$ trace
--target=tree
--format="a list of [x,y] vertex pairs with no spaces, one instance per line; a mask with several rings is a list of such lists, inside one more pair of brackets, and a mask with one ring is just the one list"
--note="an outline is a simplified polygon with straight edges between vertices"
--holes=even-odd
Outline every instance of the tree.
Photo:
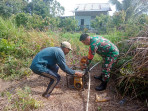
[[3,0],[1,1],[0,2],[0,15],[5,17],[9,17],[13,14],[14,14],[18,13],[23,12],[23,8],[27,5],[28,2],[24,0]]
[[29,3],[24,10],[28,13],[30,13],[32,16],[34,14],[42,16],[44,18],[47,16],[49,16],[48,7],[43,1],[39,0],[31,0],[33,1]]
[[112,20],[110,25],[112,25],[112,27],[116,27],[117,29],[122,25],[120,24],[124,24],[126,15],[127,14],[123,11],[119,11],[121,12],[115,12],[113,16],[112,15]]
[[58,16],[63,15],[65,10],[63,6],[61,6],[61,4],[55,0],[43,0],[49,7],[49,12],[52,16],[56,17],[54,16]]
[[71,31],[76,29],[77,27],[77,21],[73,18],[63,18],[65,19],[61,19],[59,26],[60,27],[67,31]]
[[7,17],[9,17],[12,13],[12,12],[11,8],[6,6],[5,3],[6,2],[0,1],[0,16]]
[[15,19],[17,26],[24,25],[22,26],[26,26],[28,21],[28,19],[25,13],[20,13],[16,15]]
[[50,14],[54,16],[59,16],[64,14],[64,9],[65,11],[64,7],[61,6],[60,3],[55,0],[54,0],[52,4],[50,4]]
[[107,29],[108,22],[110,18],[108,15],[105,15],[101,14],[101,15],[96,17],[95,20],[91,21],[91,27],[95,29],[95,31],[96,29],[98,33],[102,33],[102,34],[106,33]]
[[125,20],[127,21],[129,19],[133,17],[137,17],[137,16],[142,14],[143,13],[148,11],[148,0],[124,0],[121,2],[120,2],[117,0],[110,0],[111,3],[116,6],[116,10],[119,11],[125,10],[124,11],[126,12],[126,16]]
[[48,17],[50,16],[54,17],[60,15],[62,15],[64,12],[64,7],[61,6],[60,3],[55,0],[31,0],[33,1],[29,3],[25,9],[26,12],[31,14],[32,15],[33,13],[39,15],[40,15],[44,18],[48,16]]
[[50,27],[52,31],[55,31],[55,28],[56,30],[58,26],[60,21],[59,18],[60,17],[51,17],[49,23],[50,23]]

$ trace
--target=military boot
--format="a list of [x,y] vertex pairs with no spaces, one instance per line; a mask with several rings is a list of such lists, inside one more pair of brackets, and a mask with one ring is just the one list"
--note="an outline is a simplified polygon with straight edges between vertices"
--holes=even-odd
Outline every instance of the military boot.
[[94,76],[94,78],[99,80],[102,81],[102,76],[101,75],[99,76]]
[[107,86],[107,82],[102,81],[102,83],[94,89],[97,91],[101,91],[105,90]]

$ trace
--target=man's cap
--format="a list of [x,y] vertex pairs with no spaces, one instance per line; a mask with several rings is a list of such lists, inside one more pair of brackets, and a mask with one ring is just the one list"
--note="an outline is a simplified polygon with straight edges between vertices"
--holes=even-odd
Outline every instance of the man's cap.
[[71,45],[69,42],[65,41],[64,40],[61,44],[61,47],[67,48],[71,50],[72,50]]
[[86,39],[89,35],[87,34],[83,34],[81,35],[79,40],[82,41]]

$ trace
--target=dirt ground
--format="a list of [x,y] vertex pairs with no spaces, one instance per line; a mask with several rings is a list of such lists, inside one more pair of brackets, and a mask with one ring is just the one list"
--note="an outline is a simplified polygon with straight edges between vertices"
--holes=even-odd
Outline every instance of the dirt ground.
[[[61,76],[61,80],[57,88],[54,89],[52,94],[53,98],[46,99],[41,96],[42,94],[46,89],[47,85],[49,82],[50,81],[46,78],[33,74],[29,77],[26,78],[26,77],[20,80],[16,81],[5,81],[0,79],[0,92],[6,91],[6,90],[10,92],[14,92],[16,88],[22,88],[26,86],[30,87],[31,89],[31,93],[34,98],[43,102],[43,106],[37,109],[34,110],[37,111],[86,111],[86,106],[88,89],[84,89],[83,91],[79,91],[74,89],[71,89],[67,87],[66,74],[62,71],[60,69],[59,73]],[[119,102],[122,98],[121,97],[117,92],[114,86],[115,86],[114,81],[112,80],[109,81],[107,89],[104,91],[99,92],[94,89],[96,86],[100,84],[100,81],[93,78],[94,75],[99,75],[99,73],[97,69],[95,67],[91,72],[91,87],[90,94],[89,107],[89,111],[146,111],[146,109],[143,110],[142,104],[143,106],[143,104],[136,100],[128,101],[126,101],[124,105],[119,104]],[[95,99],[97,93],[98,96],[105,93],[107,93],[107,97],[108,97],[112,98],[108,101],[106,102],[96,102]],[[3,107],[8,104],[6,104],[6,98],[1,96],[0,97],[0,110],[3,110]]]

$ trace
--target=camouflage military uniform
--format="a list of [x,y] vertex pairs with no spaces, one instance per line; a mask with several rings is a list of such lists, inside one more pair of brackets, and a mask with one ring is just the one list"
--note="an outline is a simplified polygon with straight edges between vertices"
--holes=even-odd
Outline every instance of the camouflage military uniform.
[[91,37],[90,42],[89,52],[88,56],[89,64],[93,58],[95,54],[96,53],[103,57],[104,63],[102,66],[102,74],[101,74],[103,82],[104,81],[108,81],[110,77],[110,70],[114,62],[116,61],[119,54],[119,51],[117,47],[112,43],[108,40],[102,37],[98,36],[99,37]]

